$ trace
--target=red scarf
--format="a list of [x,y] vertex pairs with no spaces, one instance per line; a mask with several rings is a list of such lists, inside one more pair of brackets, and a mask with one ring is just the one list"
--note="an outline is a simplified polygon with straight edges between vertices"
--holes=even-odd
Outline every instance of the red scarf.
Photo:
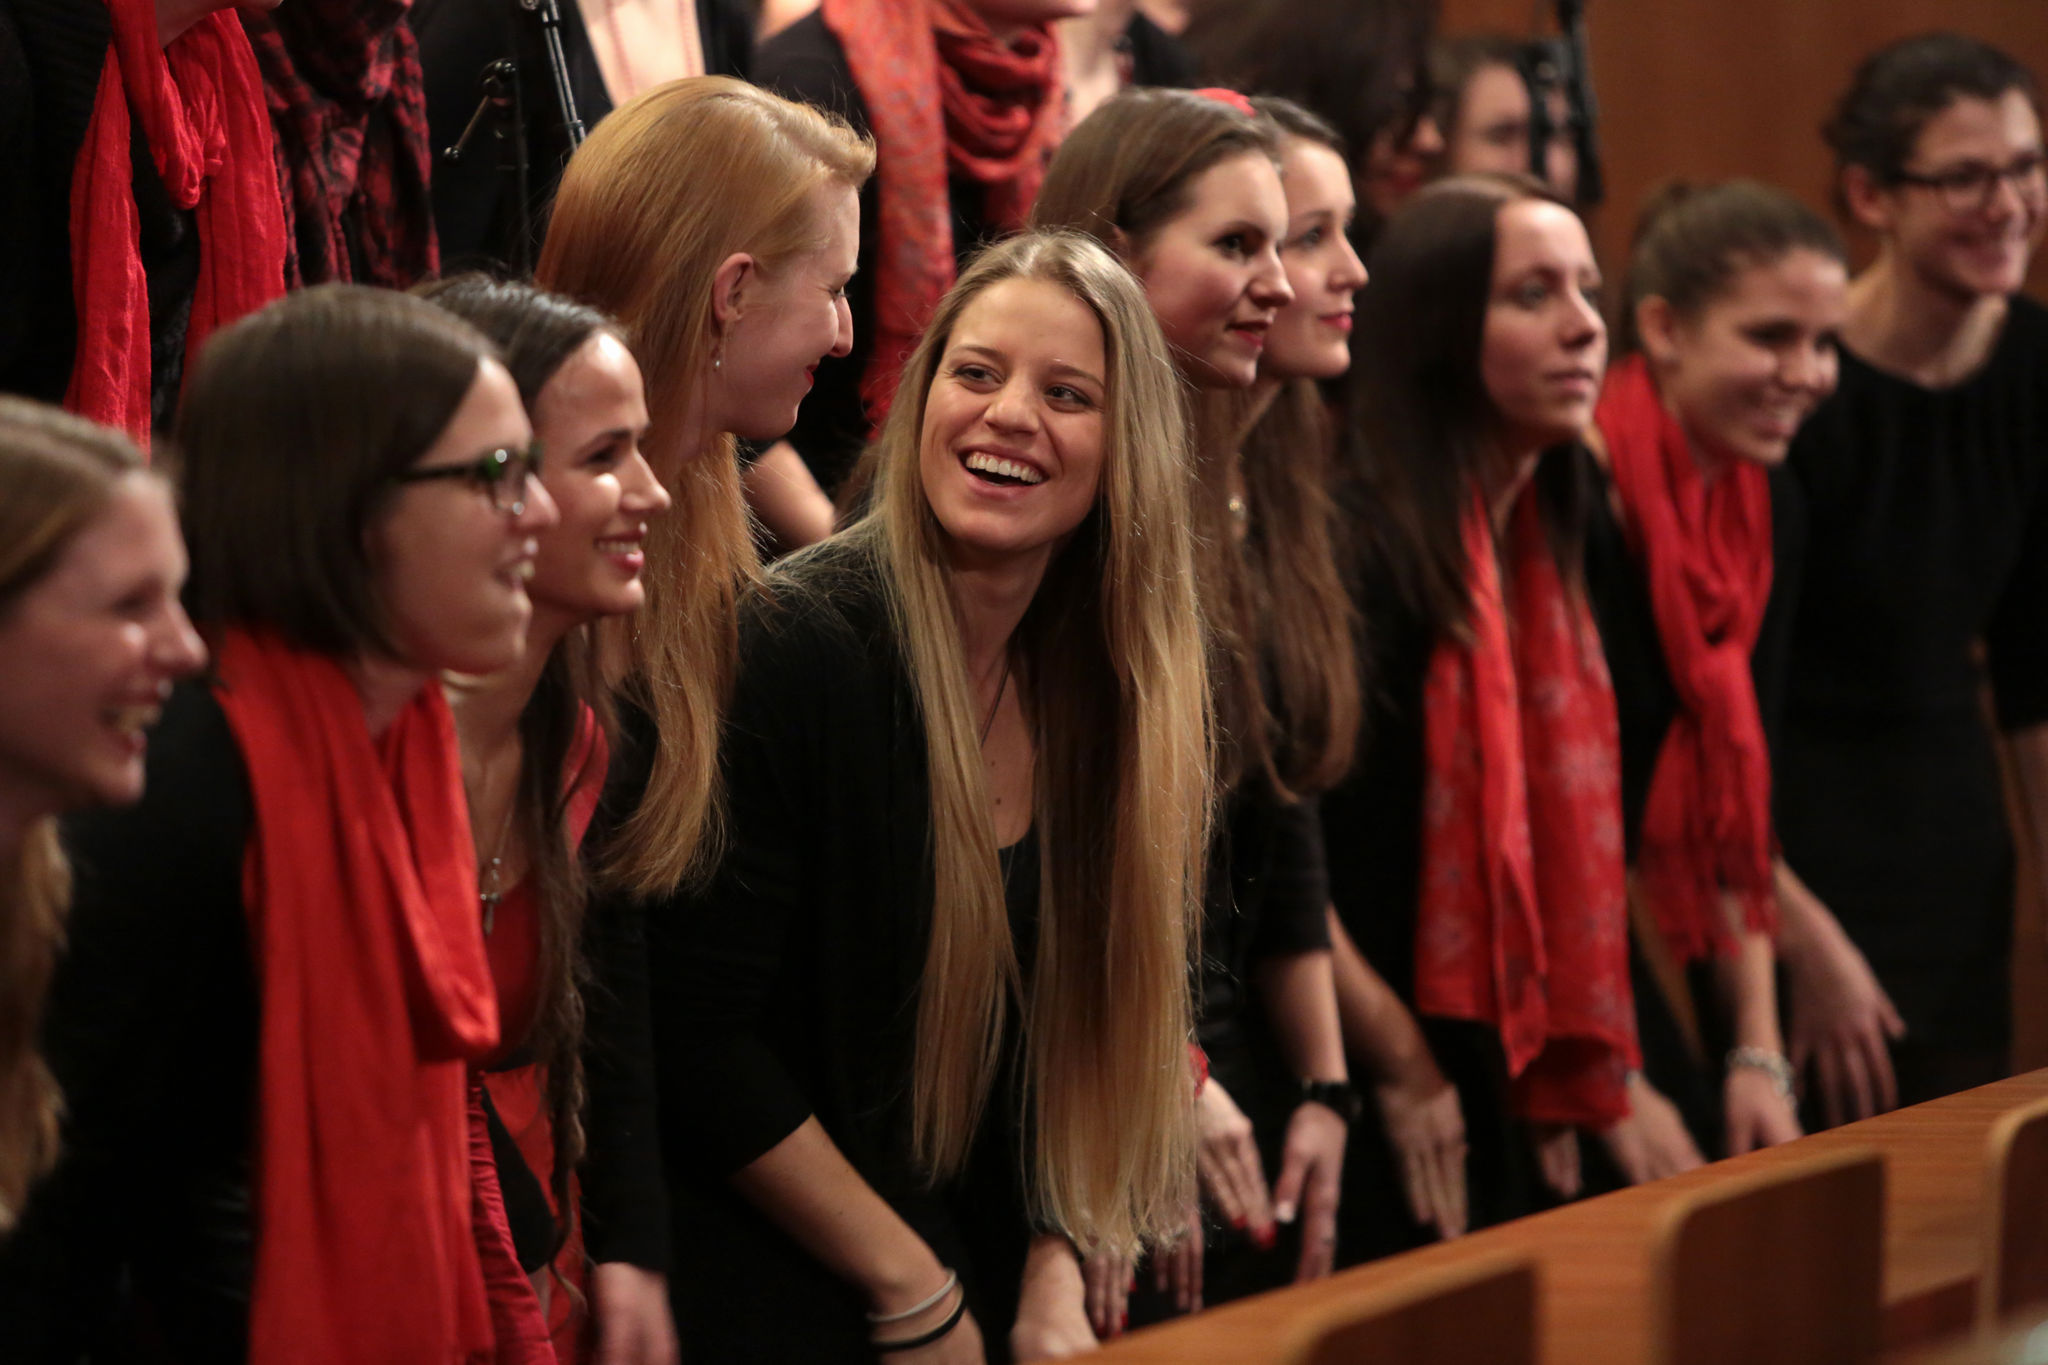
[[[1568,590],[1551,555],[1533,494],[1522,496],[1497,556],[1484,502],[1475,495],[1461,525],[1470,578],[1469,642],[1446,637],[1435,650],[1425,682],[1425,785],[1416,987],[1420,1012],[1492,1023],[1500,1031],[1520,1113],[1537,1121],[1603,1125],[1628,1114],[1623,1072],[1639,1063],[1628,968],[1626,895],[1620,809],[1618,720],[1598,634],[1584,601]],[[1511,571],[1517,609],[1510,626],[1502,584],[1502,561]]]
[[273,637],[230,631],[218,646],[219,697],[248,769],[256,818],[243,878],[262,1003],[256,1155],[256,1260],[250,1323],[251,1365],[444,1365],[490,1357],[494,1340],[478,1252],[468,1139],[468,1065],[493,1049],[499,1032],[494,995],[479,929],[476,871],[452,718],[438,685],[430,685],[373,741],[355,687],[333,659],[289,648]]
[[80,333],[65,406],[147,443],[150,428],[151,330],[148,285],[141,259],[131,146],[132,110],[172,204],[196,213],[200,266],[185,343],[186,373],[212,331],[282,295],[285,233],[263,90],[254,58],[234,13],[209,13],[166,48],[160,48],[152,0],[106,0],[112,35],[88,128],[74,167],[69,210],[73,284]]
[[886,412],[905,361],[956,274],[948,182],[950,170],[985,186],[985,217],[992,227],[1008,230],[1023,226],[1060,132],[1064,95],[1056,42],[1050,24],[1033,27],[1006,45],[995,40],[985,21],[959,0],[823,0],[820,17],[840,43],[866,108],[878,151],[879,239],[875,256],[875,336],[861,389],[872,421]]
[[1627,526],[1645,569],[1660,641],[1680,704],[1654,769],[1638,847],[1639,882],[1674,951],[1686,960],[1734,948],[1719,902],[1725,893],[1738,899],[1747,928],[1766,933],[1774,929],[1770,763],[1751,671],[1751,658],[1769,597],[1773,563],[1768,476],[1757,465],[1737,461],[1710,482],[1703,477],[1683,430],[1660,401],[1644,358],[1635,355],[1610,370],[1597,413]]

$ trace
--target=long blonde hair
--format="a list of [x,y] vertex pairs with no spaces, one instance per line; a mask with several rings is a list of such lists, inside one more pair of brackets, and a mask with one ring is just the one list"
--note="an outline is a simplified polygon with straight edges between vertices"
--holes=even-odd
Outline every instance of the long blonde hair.
[[831,116],[722,76],[674,81],[631,100],[608,116],[571,158],[561,183],[535,275],[538,284],[609,312],[632,338],[647,379],[651,429],[644,447],[675,501],[671,513],[653,524],[645,573],[646,603],[623,629],[633,693],[652,715],[659,738],[646,795],[611,849],[610,877],[640,895],[663,895],[707,865],[717,842],[717,735],[736,665],[736,594],[759,570],[730,436],[719,432],[705,450],[682,449],[689,413],[703,413],[717,338],[711,286],[720,263],[736,252],[750,253],[768,270],[820,246],[822,228],[816,205],[820,187],[863,185],[874,166],[873,145]]
[[[69,869],[59,844],[55,817],[43,816],[21,831],[12,854],[0,858],[0,1232],[16,1222],[32,1182],[49,1168],[56,1155],[61,1098],[54,1079],[34,1046],[42,1008],[54,971],[70,889]],[[73,536],[105,506],[119,480],[144,468],[140,455],[121,435],[56,409],[9,396],[0,401],[0,544],[0,622],[26,592],[50,570]]]
[[[1108,251],[1077,233],[1033,233],[1004,242],[979,257],[945,298],[904,372],[904,382],[878,440],[875,505],[852,533],[873,544],[923,716],[931,789],[935,901],[916,1029],[912,1133],[918,1156],[937,1177],[959,1170],[973,1142],[1012,998],[1023,1001],[1025,1103],[1035,1134],[1027,1181],[1035,1214],[1070,1233],[1080,1246],[1130,1250],[1183,1229],[1192,1188],[1191,967],[1196,948],[1211,786],[1209,691],[1188,521],[1189,476],[1179,382],[1142,288]],[[1017,277],[1056,283],[1090,308],[1103,328],[1107,364],[1102,479],[1096,507],[1052,563],[1010,646],[1026,691],[1037,757],[1035,811],[1042,870],[1038,943],[1028,992],[1014,954],[944,540],[922,488],[918,457],[927,395],[954,324],[982,290]]]

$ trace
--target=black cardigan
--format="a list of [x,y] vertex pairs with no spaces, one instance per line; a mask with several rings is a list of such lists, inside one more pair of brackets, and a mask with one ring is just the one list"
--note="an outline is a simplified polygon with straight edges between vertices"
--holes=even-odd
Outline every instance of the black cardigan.
[[[722,866],[703,894],[649,910],[657,1076],[678,1263],[671,1282],[680,1331],[698,1360],[872,1360],[862,1299],[729,1189],[727,1178],[815,1116],[855,1168],[962,1278],[992,1358],[1001,1360],[1029,1231],[1020,1191],[1021,1121],[999,1079],[965,1176],[933,1189],[911,1158],[909,1092],[916,1008],[932,913],[929,794],[921,723],[874,569],[859,550],[843,548],[806,564],[744,610],[740,670],[722,751],[730,836]],[[1026,936],[1037,896],[1031,856],[1018,857],[1009,882],[1013,932]]]

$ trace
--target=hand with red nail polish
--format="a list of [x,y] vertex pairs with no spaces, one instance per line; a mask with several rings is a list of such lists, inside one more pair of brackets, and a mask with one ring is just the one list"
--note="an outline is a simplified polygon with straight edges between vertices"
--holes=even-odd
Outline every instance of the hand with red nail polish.
[[1251,1123],[1213,1074],[1197,1099],[1198,1140],[1197,1168],[1203,1192],[1232,1227],[1247,1232],[1256,1245],[1271,1246],[1275,1236],[1268,1188]]

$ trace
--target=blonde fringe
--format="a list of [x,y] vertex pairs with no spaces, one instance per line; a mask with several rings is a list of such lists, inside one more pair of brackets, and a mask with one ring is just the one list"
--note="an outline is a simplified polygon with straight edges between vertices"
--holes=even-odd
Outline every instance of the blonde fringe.
[[61,1099],[57,1084],[35,1047],[42,1009],[54,971],[71,884],[69,869],[59,845],[55,819],[45,818],[28,827],[12,867],[0,869],[0,893],[7,901],[0,909],[0,1233],[17,1223],[32,1183],[51,1168],[57,1154]]

